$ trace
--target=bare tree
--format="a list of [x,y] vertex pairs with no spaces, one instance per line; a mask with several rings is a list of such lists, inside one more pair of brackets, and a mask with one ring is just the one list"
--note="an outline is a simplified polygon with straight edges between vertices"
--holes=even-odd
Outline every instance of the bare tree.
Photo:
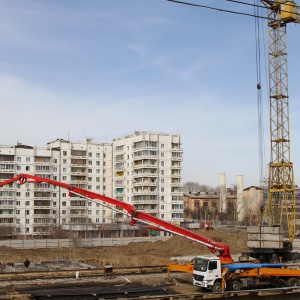
[[187,183],[183,183],[183,192],[187,194],[190,193],[207,192],[217,192],[219,191],[219,187],[214,187],[206,185],[200,184],[197,182],[185,182]]

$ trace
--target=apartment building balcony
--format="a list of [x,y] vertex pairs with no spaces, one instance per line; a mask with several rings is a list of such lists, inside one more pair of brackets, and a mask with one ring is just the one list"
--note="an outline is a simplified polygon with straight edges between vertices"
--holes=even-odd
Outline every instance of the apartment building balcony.
[[[2,173],[0,170],[0,182],[6,181],[6,180],[14,178],[14,173]],[[2,188],[5,189],[5,186]],[[6,186],[9,187],[9,185]]]
[[171,165],[171,170],[174,170],[172,169],[177,170],[182,170],[182,166],[179,164],[172,165],[174,164]]
[[85,159],[81,159],[77,158],[76,159],[72,158],[71,161],[71,167],[80,167],[85,166],[85,168],[87,163],[86,158]]
[[118,188],[124,188],[124,183],[123,182],[121,183],[115,183],[115,187]]
[[70,208],[73,210],[83,210],[81,209],[86,210],[87,208],[87,206],[82,206],[70,205]]
[[145,163],[143,164],[138,164],[133,166],[133,169],[146,169],[144,168],[149,169],[156,169],[158,168],[158,164],[151,164]]
[[15,166],[14,164],[8,165],[10,164],[0,164],[0,173],[15,173],[16,171]]
[[1,207],[0,212],[0,219],[5,218],[11,218],[15,219],[16,218],[15,211],[14,209],[2,209]]
[[15,159],[14,155],[1,154],[0,157],[0,162],[3,163],[15,163],[14,159]]
[[12,190],[1,190],[0,193],[0,200],[14,200],[16,199],[16,195],[15,191],[11,189]]
[[116,171],[115,173],[115,177],[119,178],[122,177],[120,178],[124,177],[124,171],[123,170],[121,171]]
[[146,151],[157,151],[158,149],[158,145],[154,146],[147,145],[143,145],[141,146],[133,147],[133,152]]
[[7,216],[0,215],[0,226],[9,226],[10,224],[14,224],[15,222],[16,216],[14,215],[5,215]]
[[134,173],[133,176],[133,178],[138,178],[151,177],[151,178],[159,176],[158,175],[158,173],[156,172],[145,171],[145,172]]
[[173,173],[175,174],[171,174],[170,176],[172,179],[176,178],[180,178],[181,180],[182,176],[180,173]]
[[83,171],[70,171],[70,175],[73,176],[87,176],[87,174],[86,170],[81,170]]
[[183,149],[178,146],[179,147],[174,146],[176,147],[172,147],[171,152],[176,152],[183,153]]
[[176,187],[181,188],[182,186],[181,182],[172,182],[171,185],[171,187]]
[[72,185],[86,185],[87,184],[86,180],[71,180],[70,183]]
[[45,201],[45,200],[49,202],[49,204],[52,199],[51,195],[47,196],[46,198],[46,196],[42,197],[43,196],[35,196],[33,197],[34,201],[34,203],[37,203],[37,201]]
[[[53,214],[49,212],[50,213],[45,214],[47,213],[35,213],[32,215],[31,216],[33,216],[35,218],[42,218],[49,217],[49,218],[53,216]],[[31,215],[27,216],[29,217]]]
[[151,209],[146,208],[142,209],[138,209],[141,211],[146,212],[146,213],[151,215],[157,217],[158,210],[156,209]]
[[69,217],[72,218],[82,219],[82,218],[86,219],[84,220],[87,221],[88,215],[87,213],[83,213],[79,214],[80,213],[76,213],[72,214],[69,214]]
[[11,209],[15,209],[15,201],[14,204],[8,205],[0,205],[0,210],[6,210],[4,209],[10,210]]
[[48,162],[39,161],[34,161],[33,164],[35,166],[46,166],[44,167],[48,168],[52,166],[52,164],[49,160]]
[[134,190],[133,194],[134,196],[139,195],[143,195],[141,196],[148,195],[157,195],[158,193],[158,191],[157,190],[153,191],[148,190],[150,189],[145,189],[143,190]]
[[179,162],[183,161],[183,158],[181,157],[175,156],[171,156],[170,160],[171,158],[171,161],[181,161]]
[[124,164],[118,164],[116,165],[115,166],[115,172],[124,172]]
[[133,200],[132,203],[134,205],[158,205],[158,200]]
[[39,200],[35,200],[34,199],[33,204],[35,208],[41,207],[42,208],[47,207],[51,207],[51,201],[49,200],[44,200],[40,199]]
[[133,182],[133,187],[153,187],[158,185],[158,182],[156,181],[139,181],[137,182]]

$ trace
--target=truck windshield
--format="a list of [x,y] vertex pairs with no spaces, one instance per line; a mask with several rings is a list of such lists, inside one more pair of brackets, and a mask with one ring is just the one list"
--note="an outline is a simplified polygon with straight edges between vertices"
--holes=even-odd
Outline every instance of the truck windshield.
[[193,263],[194,261],[194,270],[198,271],[202,271],[203,272],[207,271],[208,261],[207,259],[199,258],[195,257],[197,258],[194,258]]

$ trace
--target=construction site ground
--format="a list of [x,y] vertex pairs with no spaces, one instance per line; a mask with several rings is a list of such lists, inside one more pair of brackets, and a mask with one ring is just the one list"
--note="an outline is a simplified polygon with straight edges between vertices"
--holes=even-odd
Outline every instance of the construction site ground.
[[[24,250],[5,247],[0,247],[0,259],[2,266],[2,274],[13,272],[33,272],[49,270],[68,269],[102,267],[109,265],[113,268],[137,267],[150,266],[166,266],[169,262],[174,263],[174,259],[178,262],[183,263],[188,260],[187,257],[192,257],[198,255],[210,254],[208,248],[198,243],[179,236],[174,236],[165,241],[131,243],[125,246],[121,246],[84,248],[79,247],[54,249],[34,249]],[[87,285],[93,283],[112,285],[128,284],[155,285],[164,285],[171,286],[175,292],[184,293],[192,293],[199,292],[199,288],[192,285],[192,275],[184,273],[171,273],[171,280],[168,279],[167,272],[163,272],[159,274],[136,274],[125,276],[113,276],[115,275],[89,278],[81,277],[79,272],[77,279],[75,273],[70,278],[50,279],[38,278],[40,279],[22,281],[4,280],[0,281],[0,292],[8,294],[15,291],[16,286],[22,288],[43,286],[54,287],[58,284],[73,285]],[[226,232],[217,230],[209,231],[198,230],[197,232],[215,241],[231,246],[231,254],[237,255],[247,250],[247,239],[246,232]],[[26,257],[31,261],[29,269],[25,269],[22,264]]]

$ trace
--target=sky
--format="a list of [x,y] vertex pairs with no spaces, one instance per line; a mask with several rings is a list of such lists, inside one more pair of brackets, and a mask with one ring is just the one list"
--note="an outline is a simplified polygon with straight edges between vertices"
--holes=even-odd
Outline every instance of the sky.
[[[219,186],[219,173],[226,173],[228,187],[237,183],[237,175],[243,175],[244,187],[259,184],[260,169],[266,169],[270,158],[269,118],[267,92],[267,23],[261,22],[262,87],[265,158],[263,166],[259,164],[256,49],[255,18],[178,4],[163,0],[1,0],[0,5],[0,95],[1,102],[0,145],[14,145],[18,142],[32,146],[43,147],[49,142],[61,138],[80,142],[92,137],[95,142],[111,142],[115,138],[130,134],[136,131],[147,131],[180,134],[184,153],[183,170],[183,182],[193,181],[212,186]],[[300,182],[300,117],[299,69],[300,25],[288,24],[289,76],[291,152],[296,184]],[[222,0],[193,0],[193,3],[253,14],[253,7]]]

